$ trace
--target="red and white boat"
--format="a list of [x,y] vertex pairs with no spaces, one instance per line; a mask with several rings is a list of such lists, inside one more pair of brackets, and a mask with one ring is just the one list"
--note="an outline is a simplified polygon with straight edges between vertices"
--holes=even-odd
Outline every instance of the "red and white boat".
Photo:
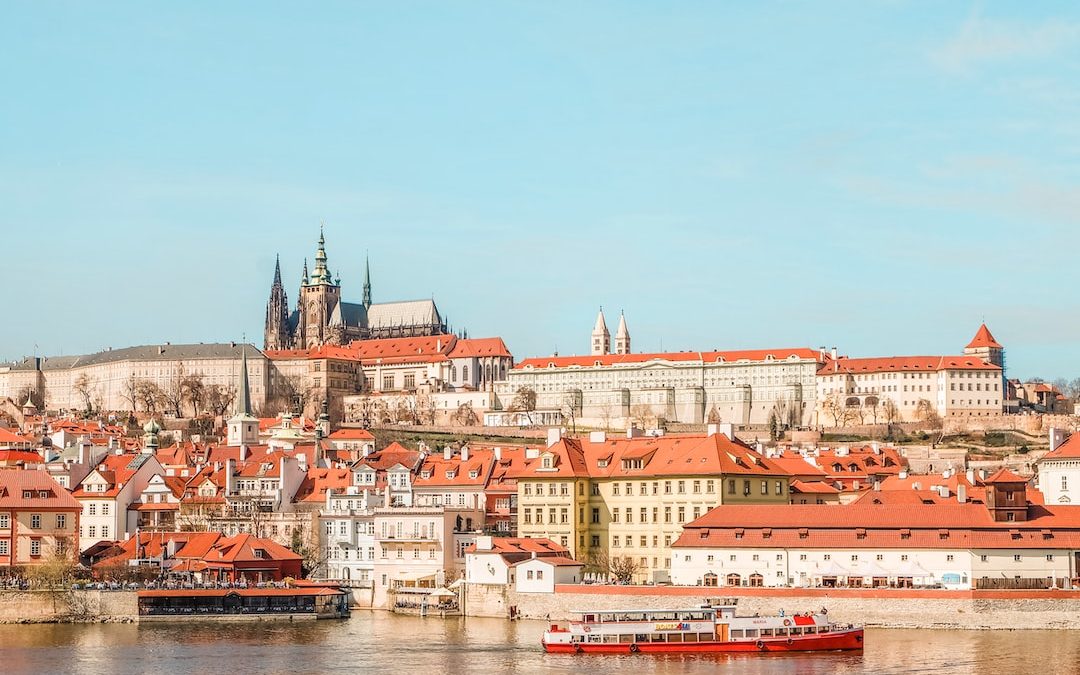
[[553,625],[544,633],[542,641],[545,651],[553,653],[653,653],[782,652],[845,650],[861,650],[863,646],[864,628],[830,622],[824,612],[773,616],[736,616],[734,603],[686,609],[597,610],[572,612],[582,620]]

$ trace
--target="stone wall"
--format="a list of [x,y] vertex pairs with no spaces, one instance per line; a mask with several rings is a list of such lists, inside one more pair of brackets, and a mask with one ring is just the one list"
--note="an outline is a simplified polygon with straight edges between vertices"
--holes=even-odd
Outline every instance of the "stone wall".
[[0,591],[0,623],[48,623],[71,622],[127,622],[136,621],[138,617],[137,593],[132,591],[68,590],[52,591]]
[[738,599],[739,614],[775,615],[782,610],[789,614],[826,608],[834,620],[885,628],[994,629],[1080,629],[1080,591],[965,591],[880,589],[872,590],[822,589],[713,589],[674,587],[560,586],[554,594],[523,594],[501,587],[470,584],[466,592],[465,613],[470,616],[508,617],[512,606],[520,619],[568,620],[573,610],[689,607],[705,602],[708,598],[734,597]]

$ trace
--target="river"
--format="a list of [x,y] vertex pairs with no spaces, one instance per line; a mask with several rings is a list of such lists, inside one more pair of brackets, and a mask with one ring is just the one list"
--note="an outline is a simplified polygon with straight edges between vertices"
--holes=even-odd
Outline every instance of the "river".
[[537,643],[546,624],[530,621],[513,623],[498,619],[425,619],[357,610],[350,620],[289,623],[218,623],[180,622],[173,624],[0,625],[0,671],[3,675],[69,673],[84,675],[124,675],[140,673],[243,675],[249,673],[311,674],[369,672],[433,675],[440,673],[590,673],[738,673],[742,675],[862,673],[1080,673],[1080,636],[1068,631],[974,632],[970,631],[868,630],[865,652],[754,656],[646,656],[546,655]]

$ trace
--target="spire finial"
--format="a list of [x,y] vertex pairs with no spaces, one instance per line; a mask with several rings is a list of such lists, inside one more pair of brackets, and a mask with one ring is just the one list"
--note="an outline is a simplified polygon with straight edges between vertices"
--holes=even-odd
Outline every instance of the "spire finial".
[[367,253],[365,253],[365,271],[364,282],[362,292],[362,301],[365,308],[370,308],[371,304],[371,295],[370,268],[369,259]]
[[276,286],[281,284],[280,259],[280,255],[276,253],[275,260],[275,271],[273,284]]

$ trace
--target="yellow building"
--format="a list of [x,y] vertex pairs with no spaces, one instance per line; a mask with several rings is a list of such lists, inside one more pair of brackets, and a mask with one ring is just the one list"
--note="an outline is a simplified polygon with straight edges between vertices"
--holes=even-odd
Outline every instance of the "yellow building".
[[649,437],[616,437],[596,431],[587,438],[561,438],[557,433],[549,437],[547,448],[528,450],[525,473],[518,479],[518,535],[548,538],[570,549],[574,556],[601,570],[636,581],[667,581],[671,543],[679,537],[683,526],[718,505],[788,503],[789,473],[774,462],[712,427],[710,434]]

